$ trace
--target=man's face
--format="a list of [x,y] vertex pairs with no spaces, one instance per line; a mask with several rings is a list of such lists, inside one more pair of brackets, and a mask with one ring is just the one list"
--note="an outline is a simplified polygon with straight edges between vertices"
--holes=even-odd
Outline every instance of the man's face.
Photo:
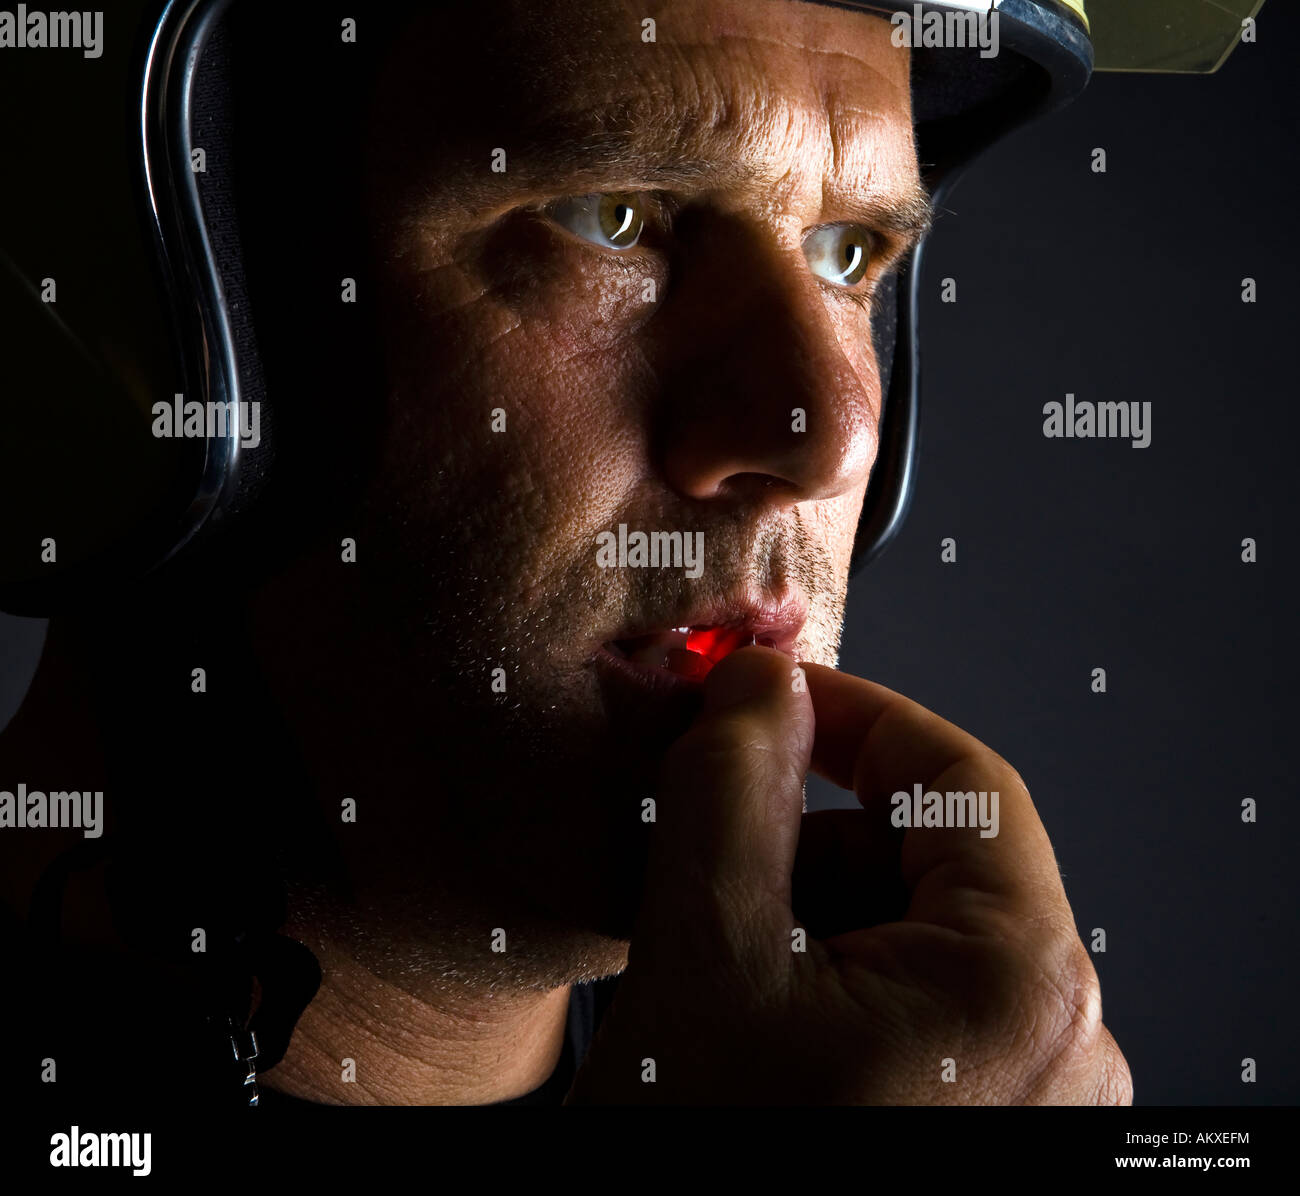
[[[481,5],[472,15],[420,17],[390,56],[371,118],[369,190],[388,369],[384,449],[354,534],[358,564],[340,568],[335,554],[280,580],[269,657],[290,716],[306,739],[331,746],[341,785],[369,786],[377,831],[343,845],[357,893],[397,895],[414,910],[425,878],[455,863],[493,926],[516,908],[563,926],[623,936],[635,905],[645,806],[664,747],[686,726],[699,691],[672,628],[729,626],[771,640],[798,659],[835,663],[852,543],[877,444],[882,399],[870,328],[871,297],[925,218],[910,121],[909,61],[884,19],[788,0],[582,3]],[[702,566],[635,567],[597,550],[618,530],[675,533],[688,553],[702,542]],[[322,678],[300,663],[325,654]]]

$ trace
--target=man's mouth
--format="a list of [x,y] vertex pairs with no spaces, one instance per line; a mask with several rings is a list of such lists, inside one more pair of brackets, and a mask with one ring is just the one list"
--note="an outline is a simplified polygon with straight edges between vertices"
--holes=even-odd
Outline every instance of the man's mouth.
[[663,610],[609,626],[589,661],[612,719],[637,742],[668,743],[683,732],[698,711],[705,678],[719,662],[734,652],[756,643],[796,657],[809,607],[800,594],[787,594],[777,598],[738,593],[692,609]]
[[757,644],[769,647],[778,647],[776,639],[766,635],[759,636],[742,624],[674,628],[625,639],[608,641],[602,646],[613,655],[642,667],[662,669],[688,679],[702,680],[716,664],[732,652],[740,648]]

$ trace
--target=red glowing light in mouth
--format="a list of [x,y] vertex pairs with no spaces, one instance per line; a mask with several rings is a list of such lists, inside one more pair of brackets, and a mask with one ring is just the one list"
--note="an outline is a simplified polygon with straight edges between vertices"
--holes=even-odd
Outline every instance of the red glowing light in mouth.
[[686,639],[686,650],[704,657],[712,665],[717,664],[720,660],[738,647],[755,643],[754,636],[744,636],[739,628],[713,627],[712,628],[692,629],[688,632]]
[[771,639],[760,638],[738,626],[709,626],[694,628],[679,628],[610,643],[605,646],[616,656],[640,665],[663,669],[694,680],[703,680],[716,664],[733,651],[756,643],[771,647],[776,645]]

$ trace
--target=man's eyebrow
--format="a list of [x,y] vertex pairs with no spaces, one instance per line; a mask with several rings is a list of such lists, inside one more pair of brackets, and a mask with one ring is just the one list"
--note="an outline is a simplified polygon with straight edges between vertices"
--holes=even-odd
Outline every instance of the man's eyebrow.
[[918,178],[913,178],[905,192],[901,194],[868,199],[862,206],[865,222],[897,234],[910,246],[925,236],[932,228],[935,212],[930,196]]
[[[534,108],[516,134],[510,154],[509,176],[533,193],[573,194],[606,189],[690,189],[706,185],[775,187],[786,173],[788,163],[764,152],[764,138],[744,136],[738,148],[715,141],[720,126],[736,127],[737,113],[745,104],[733,96],[729,104],[654,86],[634,96],[585,104],[559,99],[553,108],[546,100]],[[915,169],[905,178],[826,178],[824,188],[829,205],[854,218],[915,240],[930,228],[934,210]],[[862,122],[845,118],[863,109],[838,105],[830,114],[831,158],[836,167],[845,161],[846,148],[861,163],[873,157],[860,151],[873,139]],[[777,122],[771,115],[754,126]]]
[[[539,136],[522,148],[516,159],[525,178],[539,189],[555,189],[569,193],[615,186],[643,189],[689,189],[706,183],[715,186],[776,182],[762,165],[729,155],[691,155],[667,149],[661,154],[623,135],[598,133],[575,137],[570,130],[568,137]],[[935,215],[930,196],[916,174],[896,186],[878,190],[841,189],[832,183],[825,193],[845,217],[897,234],[910,245],[930,231]]]

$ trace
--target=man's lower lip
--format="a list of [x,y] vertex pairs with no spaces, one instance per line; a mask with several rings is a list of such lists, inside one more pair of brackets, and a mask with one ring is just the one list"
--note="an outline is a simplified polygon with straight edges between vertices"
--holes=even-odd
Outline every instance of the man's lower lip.
[[602,645],[594,656],[594,662],[601,672],[611,675],[636,686],[646,692],[665,695],[701,693],[703,677],[690,677],[662,667],[637,663],[617,655]]
[[690,679],[701,680],[723,659],[738,649],[758,643],[774,648],[777,642],[769,637],[760,637],[740,626],[730,625],[694,627],[682,627],[606,642],[602,647],[615,657],[644,667],[659,668]]

